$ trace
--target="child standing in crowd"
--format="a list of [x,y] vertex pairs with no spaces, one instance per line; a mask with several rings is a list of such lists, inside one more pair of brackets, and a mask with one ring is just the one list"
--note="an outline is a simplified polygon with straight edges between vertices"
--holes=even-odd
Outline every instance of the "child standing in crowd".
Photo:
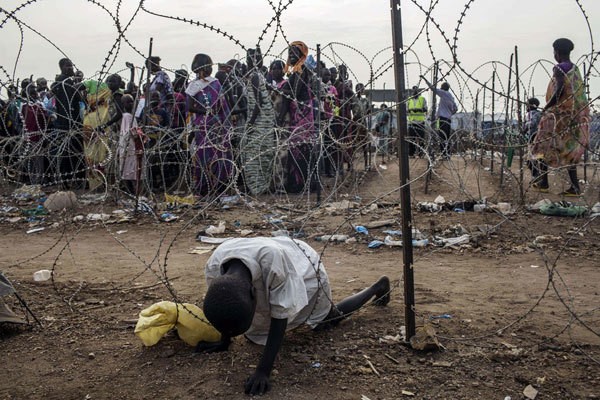
[[122,105],[123,111],[121,123],[118,149],[117,154],[119,162],[119,167],[120,177],[124,182],[129,193],[136,194],[139,192],[139,186],[143,164],[143,146],[144,138],[141,131],[138,127],[137,122],[133,115],[134,98],[129,95],[122,96]]

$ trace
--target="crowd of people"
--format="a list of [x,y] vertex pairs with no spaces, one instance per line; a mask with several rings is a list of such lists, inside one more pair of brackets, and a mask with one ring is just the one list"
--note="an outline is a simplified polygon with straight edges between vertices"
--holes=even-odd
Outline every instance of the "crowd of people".
[[139,193],[142,187],[166,191],[177,187],[186,175],[194,193],[203,197],[221,194],[233,186],[252,195],[274,192],[300,193],[315,183],[315,176],[335,177],[353,170],[355,154],[360,149],[368,169],[372,150],[369,127],[379,132],[382,153],[391,150],[387,144],[391,135],[391,118],[385,106],[375,112],[365,95],[363,84],[352,84],[345,64],[329,67],[324,62],[316,63],[303,42],[297,41],[289,45],[287,61],[275,59],[266,67],[260,49],[249,49],[243,61],[233,59],[224,63],[215,63],[206,53],[195,54],[191,64],[191,75],[185,70],[175,70],[173,80],[162,67],[160,57],[149,56],[144,69],[149,73],[145,84],[136,84],[136,66],[126,62],[130,72],[128,83],[119,74],[110,74],[104,80],[86,79],[69,58],[59,60],[60,73],[51,85],[43,78],[22,80],[20,85],[7,87],[8,97],[2,104],[0,135],[5,138],[21,138],[21,141],[4,141],[3,155],[21,161],[17,179],[33,184],[60,184],[71,189],[95,189],[106,183],[115,183],[132,194]]
[[[392,151],[394,141],[392,115],[384,103],[376,110],[364,94],[365,86],[349,79],[347,65],[330,66],[311,57],[306,43],[295,41],[289,45],[286,60],[275,59],[266,66],[260,49],[248,49],[245,60],[234,59],[216,64],[206,53],[195,54],[191,64],[191,75],[183,69],[168,72],[162,69],[160,57],[150,56],[145,60],[146,84],[136,83],[136,66],[125,63],[130,72],[127,83],[119,74],[110,74],[104,79],[86,79],[67,57],[59,61],[60,72],[50,86],[45,78],[23,79],[18,86],[7,86],[7,100],[0,100],[0,136],[2,163],[21,182],[46,185],[58,184],[71,189],[94,189],[112,183],[132,194],[139,194],[142,188],[166,192],[179,188],[202,196],[218,196],[232,187],[255,196],[269,192],[298,193],[314,187],[320,178],[340,176],[352,170],[359,155],[363,157],[365,170],[371,166],[373,149],[384,156]],[[542,191],[548,190],[547,169],[567,164],[571,187],[565,194],[579,195],[576,166],[589,142],[589,115],[581,75],[569,58],[574,43],[567,39],[559,39],[553,44],[557,63],[548,93],[544,117],[534,114],[540,100],[531,99],[528,108],[530,120],[524,130],[530,142],[532,187]],[[419,77],[439,99],[436,117],[427,118],[428,107],[422,90],[415,85],[407,97],[409,156],[422,156],[436,152],[449,159],[452,153],[451,117],[459,110],[446,81],[438,89],[424,77]],[[427,125],[432,119],[437,125],[430,129]],[[433,131],[435,138],[427,137]]]

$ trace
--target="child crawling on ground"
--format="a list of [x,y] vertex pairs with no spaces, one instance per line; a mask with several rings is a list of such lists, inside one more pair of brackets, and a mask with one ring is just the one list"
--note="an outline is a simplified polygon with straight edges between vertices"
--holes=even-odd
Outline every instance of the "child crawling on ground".
[[205,352],[226,351],[231,343],[231,338],[243,334],[254,343],[265,345],[264,352],[254,373],[245,382],[245,393],[253,395],[266,393],[270,388],[269,379],[276,356],[281,346],[285,332],[306,323],[315,329],[323,329],[335,325],[374,298],[376,305],[386,306],[390,299],[390,280],[384,276],[371,286],[335,304],[331,301],[331,291],[327,274],[317,252],[304,242],[285,237],[268,238],[266,237],[230,239],[219,246],[207,262],[205,272],[208,287],[203,308],[205,316],[222,335],[221,341],[216,343],[200,342],[196,351]]

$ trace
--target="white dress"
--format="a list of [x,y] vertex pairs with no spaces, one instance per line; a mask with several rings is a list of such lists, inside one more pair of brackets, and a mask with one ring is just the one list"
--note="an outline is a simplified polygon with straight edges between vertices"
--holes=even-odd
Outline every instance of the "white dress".
[[137,123],[134,117],[131,113],[123,113],[122,116],[118,148],[117,152],[119,161],[119,167],[121,179],[126,180],[136,180],[137,170],[137,163],[135,145],[132,134],[133,129],[137,128]]
[[288,319],[287,330],[293,329],[304,323],[314,327],[327,316],[332,306],[331,291],[327,274],[317,252],[304,242],[285,237],[270,238],[259,237],[257,238],[239,238],[227,240],[217,248],[207,262],[205,270],[206,283],[209,287],[212,280],[222,274],[221,265],[232,259],[239,259],[248,267],[252,275],[257,301],[255,314],[251,327],[245,334],[248,339],[258,344],[264,345],[267,339],[271,318]]

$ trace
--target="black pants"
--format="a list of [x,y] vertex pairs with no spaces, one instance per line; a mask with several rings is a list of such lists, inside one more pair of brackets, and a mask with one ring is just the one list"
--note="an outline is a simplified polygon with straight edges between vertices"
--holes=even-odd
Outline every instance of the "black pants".
[[422,122],[410,122],[408,128],[409,144],[409,156],[414,156],[420,154],[425,153],[424,144],[425,146],[425,130],[424,121]]
[[439,116],[439,121],[440,143],[440,150],[443,157],[449,157],[451,153],[451,119]]

